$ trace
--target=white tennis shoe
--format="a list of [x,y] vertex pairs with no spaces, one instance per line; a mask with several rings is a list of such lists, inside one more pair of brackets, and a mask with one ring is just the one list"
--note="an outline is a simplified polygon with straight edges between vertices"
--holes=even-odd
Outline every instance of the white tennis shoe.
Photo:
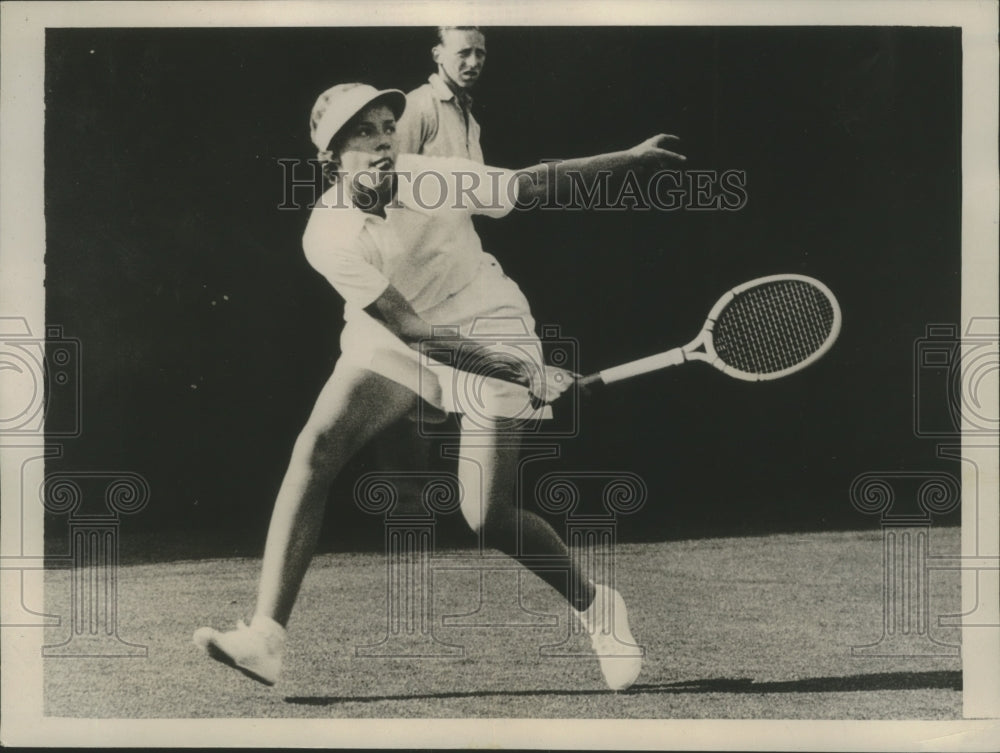
[[237,630],[221,632],[208,627],[199,628],[193,635],[193,643],[205,651],[210,657],[235,668],[251,678],[269,686],[274,685],[280,673],[285,643],[285,628],[270,618],[258,616],[247,626],[242,619],[237,624]]
[[594,600],[585,611],[576,613],[587,634],[598,657],[604,679],[611,690],[619,691],[630,687],[640,674],[644,649],[636,643],[630,629],[624,600],[618,592],[609,586],[596,583]]

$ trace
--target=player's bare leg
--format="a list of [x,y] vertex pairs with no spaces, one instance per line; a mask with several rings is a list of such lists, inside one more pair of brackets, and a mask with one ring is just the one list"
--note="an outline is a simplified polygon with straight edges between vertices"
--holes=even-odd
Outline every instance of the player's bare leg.
[[373,441],[370,449],[372,453],[373,462],[375,470],[386,470],[400,473],[392,480],[398,496],[400,509],[419,509],[422,494],[426,479],[422,478],[420,474],[430,472],[433,455],[432,451],[436,446],[431,438],[420,435],[420,427],[418,423],[408,418],[403,418],[386,427]]
[[[485,544],[512,556],[562,594],[573,607],[591,639],[607,684],[614,690],[623,690],[635,681],[641,668],[642,648],[636,645],[629,628],[624,601],[614,589],[604,584],[593,584],[586,578],[557,533],[544,519],[517,503],[517,477],[521,438],[514,432],[491,432],[463,432],[458,471],[464,495],[462,505],[463,516],[475,532],[482,532]],[[481,428],[482,418],[477,416],[477,428]]]
[[302,581],[315,549],[331,484],[345,463],[380,430],[412,409],[416,397],[413,392],[390,380],[362,369],[347,368],[341,365],[323,388],[310,417],[295,443],[290,462],[276,500],[266,540],[255,615],[249,626],[240,623],[236,631],[221,633],[206,627],[196,631],[194,641],[212,656],[269,685],[274,683],[279,673],[284,641],[284,632]]

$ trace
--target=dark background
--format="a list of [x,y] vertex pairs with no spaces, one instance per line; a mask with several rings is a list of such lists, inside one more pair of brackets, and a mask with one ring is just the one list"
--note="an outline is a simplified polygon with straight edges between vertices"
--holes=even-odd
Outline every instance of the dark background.
[[[741,212],[530,212],[479,224],[486,245],[527,293],[539,324],[555,323],[578,344],[581,369],[588,372],[686,342],[697,332],[712,302],[731,286],[760,275],[795,271],[820,278],[838,294],[844,314],[842,337],[826,359],[790,379],[760,384],[737,383],[699,364],[642,377],[583,403],[578,437],[561,442],[562,458],[537,470],[629,471],[646,480],[650,498],[639,512],[620,521],[622,539],[877,526],[850,506],[849,485],[861,472],[958,469],[935,458],[934,441],[914,434],[914,346],[928,324],[960,321],[960,36],[958,30],[908,28],[493,28],[486,30],[489,56],[475,102],[488,164],[510,167],[628,147],[659,131],[679,134],[690,168],[746,170],[748,204]],[[126,526],[185,534],[244,531],[258,549],[291,446],[337,356],[342,302],[303,257],[300,241],[309,211],[279,211],[287,183],[278,159],[313,157],[307,118],[316,95],[332,84],[355,80],[410,90],[430,74],[431,29],[49,29],[46,47],[46,127],[47,319],[81,341],[82,435],[69,441],[51,470],[127,470],[144,474],[153,490],[150,504]],[[366,452],[345,471],[323,541],[336,547],[381,540],[381,524],[353,507],[348,494],[358,473],[372,466]],[[939,380],[917,397],[943,411],[948,392]],[[457,515],[442,520],[443,539],[463,540]]]

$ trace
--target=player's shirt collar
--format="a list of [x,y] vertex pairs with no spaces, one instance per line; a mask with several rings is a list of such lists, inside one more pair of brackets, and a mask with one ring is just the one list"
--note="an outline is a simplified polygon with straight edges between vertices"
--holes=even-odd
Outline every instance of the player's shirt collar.
[[442,101],[449,101],[454,99],[457,104],[468,110],[472,105],[473,100],[471,95],[464,90],[457,94],[438,73],[434,73],[429,76],[428,80],[434,94]]

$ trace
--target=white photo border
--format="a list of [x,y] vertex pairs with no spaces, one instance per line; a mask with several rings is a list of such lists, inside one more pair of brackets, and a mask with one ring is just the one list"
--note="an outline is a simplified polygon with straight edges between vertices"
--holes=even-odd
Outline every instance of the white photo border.
[[[998,90],[997,5],[987,0],[854,2],[828,0],[653,2],[436,2],[5,2],[2,6],[2,99],[0,211],[0,314],[26,316],[33,331],[44,331],[44,265],[45,233],[42,176],[44,157],[44,46],[47,27],[278,27],[317,26],[434,25],[452,20],[483,25],[662,25],[708,26],[865,25],[945,26],[962,28],[963,96],[962,320],[998,316]],[[116,720],[56,719],[44,717],[39,630],[10,628],[2,630],[2,742],[7,745],[125,746],[141,740],[147,745],[377,747],[630,748],[856,750],[989,750],[1000,744],[1000,629],[963,630],[964,721],[806,721],[662,720],[616,721],[576,720],[570,725],[553,720],[349,720],[186,719],[182,725],[170,720]],[[997,467],[987,476],[986,505],[963,507],[963,555],[1000,554],[997,512]],[[22,520],[23,530],[3,526],[3,545],[22,535],[41,542],[42,520]],[[2,476],[4,511],[16,501],[18,477],[5,466]],[[972,611],[976,596],[963,579],[963,611]],[[994,615],[998,615],[997,594],[979,594]],[[977,482],[965,463],[965,488]],[[0,450],[6,456],[16,448],[6,443]],[[983,539],[983,525],[995,533]],[[2,593],[4,607],[14,593]]]

